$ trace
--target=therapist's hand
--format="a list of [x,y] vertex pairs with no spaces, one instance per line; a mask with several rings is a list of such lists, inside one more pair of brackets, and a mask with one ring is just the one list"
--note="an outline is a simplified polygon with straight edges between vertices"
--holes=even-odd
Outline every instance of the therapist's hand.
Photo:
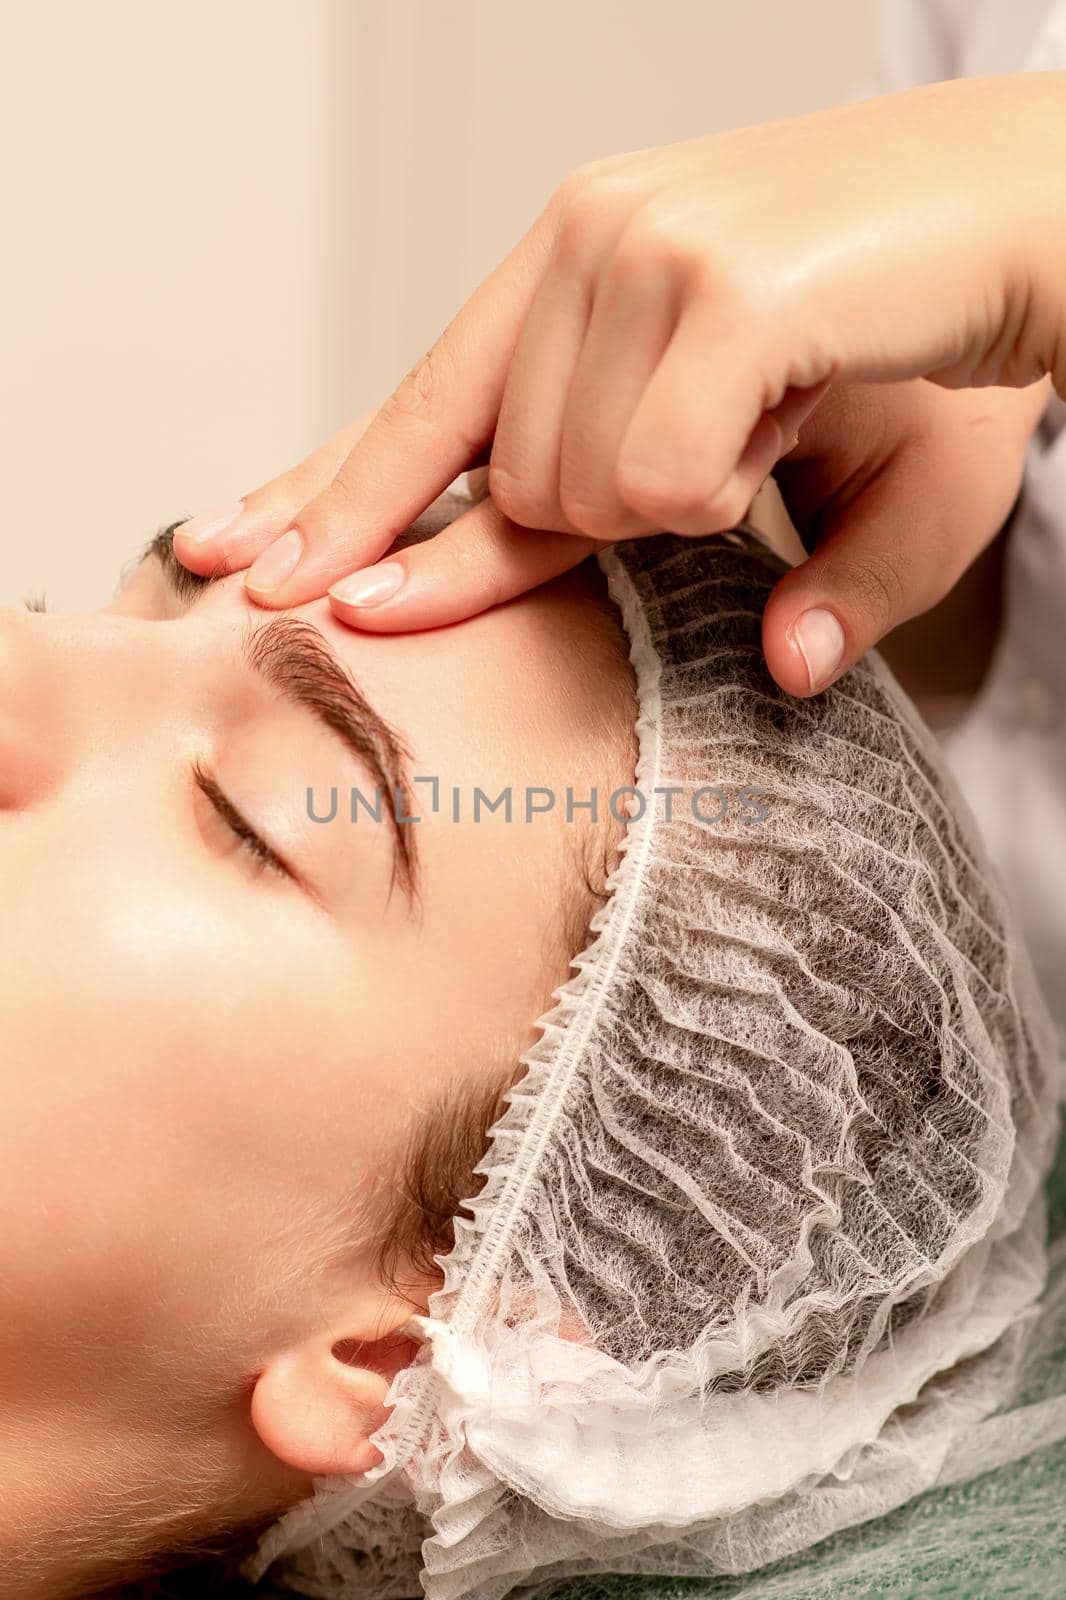
[[[1062,288],[1066,235],[1055,151],[1066,133],[1062,73],[964,80],[588,165],[566,181],[526,235],[372,419],[323,492],[296,506],[302,494],[270,485],[226,531],[198,546],[178,535],[175,548],[193,570],[233,569],[254,560],[248,591],[263,604],[286,606],[331,590],[340,618],[378,631],[452,621],[546,579],[604,541],[666,528],[691,535],[735,524],[775,461],[822,460],[793,481],[817,501],[819,475],[850,447],[810,433],[825,392],[927,376],[948,392],[974,384],[1019,386],[1004,409],[1036,416],[1033,379],[1050,370],[1066,389]],[[933,432],[924,475],[920,434],[905,425],[907,471],[895,450],[880,477],[881,500],[909,482],[912,500],[880,520],[879,551],[868,542],[879,482],[869,471],[835,487],[819,553],[774,591],[764,634],[771,671],[793,693],[824,686],[892,625],[935,601],[958,575],[972,557],[949,529],[931,548],[918,495],[936,481],[939,429],[967,438],[966,406],[929,405],[906,383]],[[433,543],[373,567],[398,532],[490,445],[492,504],[469,514]],[[991,509],[1017,480],[1020,455],[985,496]],[[984,476],[980,459],[960,451],[954,470]],[[354,568],[368,593],[360,605],[342,577]],[[804,595],[803,620],[777,597]],[[998,405],[973,392],[978,414]],[[286,509],[271,519],[270,494]]]
[[[767,602],[763,620],[763,648],[773,675],[788,689],[803,695],[811,688],[806,657],[798,664],[792,647],[798,619],[817,607],[845,620],[844,667],[901,623],[935,606],[1003,527],[1020,488],[1028,444],[1051,391],[1046,379],[1022,390],[1000,387],[949,391],[920,379],[898,384],[834,385],[801,430],[798,446],[776,465],[774,477],[791,518],[812,556],[778,581]],[[830,624],[817,625],[830,644],[837,643]]]

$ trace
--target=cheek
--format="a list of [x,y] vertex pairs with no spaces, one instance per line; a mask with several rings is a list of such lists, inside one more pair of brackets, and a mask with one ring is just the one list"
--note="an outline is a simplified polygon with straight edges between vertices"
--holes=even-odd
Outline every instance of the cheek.
[[47,1360],[49,1328],[78,1329],[86,1352],[112,1349],[117,1326],[127,1341],[147,1335],[172,1300],[188,1315],[226,1272],[242,1270],[260,1219],[272,1216],[270,1182],[290,1196],[297,1183],[285,1166],[285,1147],[310,1145],[316,1098],[308,1092],[316,1059],[327,1071],[336,1057],[336,995],[346,987],[336,948],[292,916],[255,914],[258,903],[234,873],[233,895],[207,896],[198,881],[143,859],[137,871],[103,871],[102,857],[91,851],[81,862],[39,874],[4,947],[11,952],[0,973],[4,1042],[0,1073],[0,1367],[16,1385],[28,1362]]
[[242,879],[242,867],[227,860],[202,868],[186,856],[169,860],[147,851],[121,858],[116,851],[90,850],[77,862],[35,878],[32,896],[19,915],[13,958],[3,975],[5,1010],[15,1051],[38,1062],[37,1089],[63,1098],[69,1114],[91,1110],[101,1096],[117,1090],[131,1109],[178,1078],[186,1090],[223,1108],[225,1083],[218,1062],[282,1053],[322,997],[329,946],[303,918]]

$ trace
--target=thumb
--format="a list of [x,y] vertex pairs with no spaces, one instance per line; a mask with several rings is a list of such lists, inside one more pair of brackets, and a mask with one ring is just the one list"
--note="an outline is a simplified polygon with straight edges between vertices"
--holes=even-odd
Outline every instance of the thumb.
[[845,508],[820,518],[821,535],[815,553],[780,579],[768,599],[763,615],[762,640],[768,668],[779,685],[793,695],[804,697],[824,690],[898,624],[929,609],[947,594],[987,541],[975,536],[955,507],[946,503],[934,513],[922,493],[903,494],[890,473],[874,481]]

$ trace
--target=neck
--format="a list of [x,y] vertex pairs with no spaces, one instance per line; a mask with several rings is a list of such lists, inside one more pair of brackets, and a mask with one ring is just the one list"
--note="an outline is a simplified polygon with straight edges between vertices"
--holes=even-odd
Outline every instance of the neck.
[[68,1416],[59,1422],[36,1423],[20,1440],[13,1429],[0,1440],[0,1482],[4,1487],[0,1524],[0,1600],[64,1600],[112,1591],[116,1585],[159,1574],[197,1558],[243,1554],[253,1546],[258,1533],[311,1490],[310,1482],[269,1457],[243,1415],[227,1418],[224,1425],[178,1439],[117,1418]]

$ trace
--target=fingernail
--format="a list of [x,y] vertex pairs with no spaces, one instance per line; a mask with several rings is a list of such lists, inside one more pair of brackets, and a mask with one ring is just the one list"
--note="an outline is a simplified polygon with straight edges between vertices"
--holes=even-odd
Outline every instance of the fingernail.
[[829,610],[813,608],[802,613],[791,626],[791,635],[803,658],[807,670],[810,690],[815,691],[829,679],[838,667],[844,653],[845,639],[841,624]]
[[177,531],[185,539],[197,544],[202,544],[216,537],[227,529],[244,511],[243,501],[233,505],[201,513],[181,525]]
[[329,595],[345,604],[362,607],[377,605],[395,594],[403,584],[406,574],[403,566],[395,562],[386,562],[379,565],[364,569],[339,582],[330,588]]
[[294,572],[302,553],[302,539],[297,529],[290,529],[259,556],[246,575],[245,583],[247,588],[260,592],[268,592],[281,585]]

